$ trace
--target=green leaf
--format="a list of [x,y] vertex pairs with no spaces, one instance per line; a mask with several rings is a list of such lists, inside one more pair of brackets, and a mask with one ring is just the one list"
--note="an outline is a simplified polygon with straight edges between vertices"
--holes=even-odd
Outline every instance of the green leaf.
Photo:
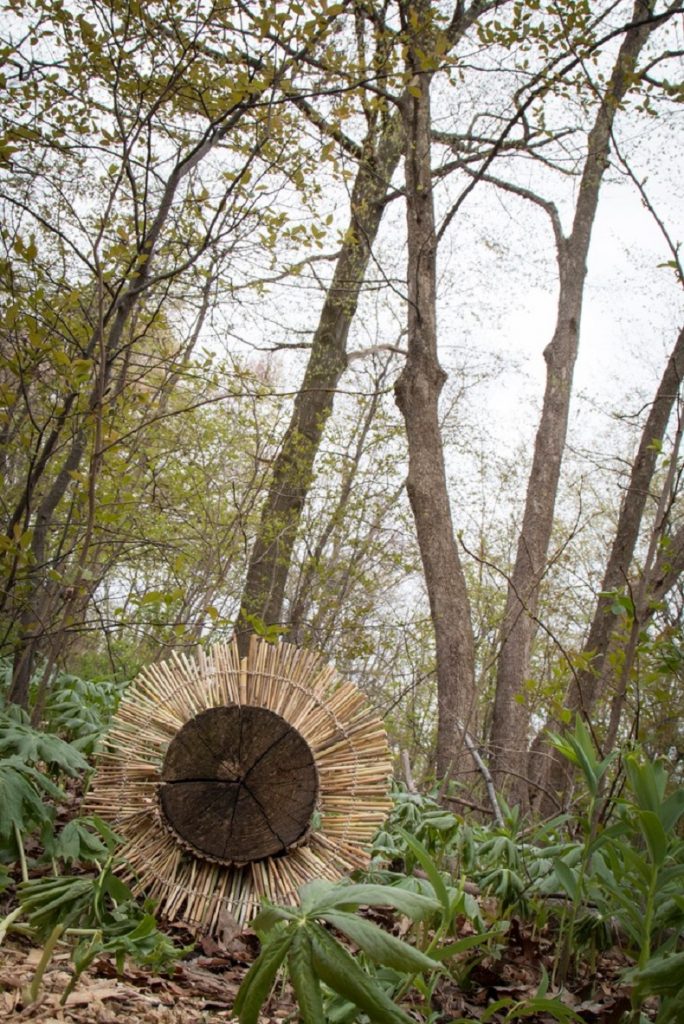
[[325,912],[339,908],[355,908],[362,905],[392,907],[414,920],[420,920],[441,909],[439,902],[433,898],[391,886],[375,884],[339,884],[333,886],[316,902],[306,908],[307,913],[313,916],[319,916]]
[[313,966],[321,980],[336,992],[353,1003],[367,1014],[374,1023],[381,1024],[413,1024],[411,1018],[392,1001],[378,984],[361,969],[351,955],[319,925],[313,924],[310,930],[313,958]]
[[0,721],[0,755],[16,755],[25,763],[34,764],[41,761],[56,771],[61,771],[74,778],[89,768],[86,759],[73,747],[59,737],[33,729],[30,725],[5,719]]
[[325,1019],[321,996],[320,983],[313,969],[311,940],[304,927],[300,927],[295,930],[294,937],[288,955],[288,966],[291,980],[299,1008],[302,1024],[321,1024]]
[[441,874],[432,858],[423,844],[408,832],[400,828],[397,831],[425,871],[437,897],[441,903],[444,914],[448,918],[450,913],[451,905],[450,896]]
[[580,895],[577,877],[571,868],[561,859],[554,860],[554,870],[561,884],[573,901],[577,901]]
[[669,997],[666,997],[661,1000],[661,1007],[657,1019],[657,1024],[679,1024],[684,1018],[684,985],[680,990]]
[[354,914],[338,911],[322,915],[324,919],[346,935],[376,962],[402,972],[418,973],[438,969],[439,965],[427,955],[407,943],[383,930],[373,923]]
[[78,825],[75,821],[71,821],[62,829],[55,850],[55,855],[66,863],[73,862],[79,858],[81,845]]
[[631,973],[630,978],[635,987],[635,992],[638,998],[643,998],[650,995],[674,995],[684,988],[684,951],[671,955],[654,957],[642,968]]
[[666,858],[668,846],[668,840],[662,825],[656,813],[652,811],[638,810],[638,820],[653,862],[656,867],[661,867]]
[[658,814],[662,803],[667,777],[663,767],[656,763],[648,762],[640,763],[635,754],[628,754],[625,759],[625,766],[631,789],[635,796],[640,809],[650,811]]
[[17,755],[0,761],[0,840],[13,846],[15,825],[22,834],[53,820],[55,810],[44,803],[42,797],[43,793],[55,800],[60,800],[64,798],[63,792],[41,773],[25,763]]
[[671,832],[684,812],[684,787],[679,787],[663,802],[660,808],[659,815],[660,820],[666,832]]
[[276,938],[262,949],[261,953],[247,973],[240,987],[233,1009],[241,1024],[257,1024],[260,1009],[268,996],[275,981],[276,976],[287,954],[294,937],[291,929],[286,934]]
[[499,927],[486,932],[465,936],[454,943],[439,948],[431,953],[433,958],[441,962],[463,953],[473,948],[483,945],[492,939],[501,937],[508,931],[508,922],[501,922]]
[[120,879],[109,870],[103,882],[103,889],[118,903],[122,903],[132,900],[132,894],[130,888]]
[[339,887],[339,883],[323,879],[314,879],[300,887],[299,892],[300,905],[303,911],[307,913],[320,903],[332,892],[336,891]]
[[252,929],[258,934],[266,934],[282,921],[296,919],[297,915],[287,909],[276,906],[267,906],[260,911],[258,915],[254,918],[251,924]]

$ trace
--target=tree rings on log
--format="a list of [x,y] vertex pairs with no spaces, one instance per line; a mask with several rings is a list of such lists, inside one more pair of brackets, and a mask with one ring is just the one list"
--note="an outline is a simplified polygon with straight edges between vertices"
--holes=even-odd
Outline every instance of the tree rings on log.
[[181,841],[202,857],[225,864],[242,864],[282,854],[303,841],[308,833],[318,797],[318,776],[312,751],[299,732],[278,714],[263,707],[236,705],[208,708],[186,723],[171,741],[163,761],[159,796],[162,813],[167,824]]

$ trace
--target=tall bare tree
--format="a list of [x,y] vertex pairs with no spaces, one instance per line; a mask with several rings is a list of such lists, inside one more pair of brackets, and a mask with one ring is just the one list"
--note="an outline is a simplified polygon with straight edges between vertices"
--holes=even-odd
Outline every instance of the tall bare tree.
[[498,181],[499,185],[538,204],[550,217],[555,241],[559,281],[559,293],[555,331],[543,355],[546,363],[546,385],[514,566],[509,580],[497,672],[494,711],[490,741],[495,773],[500,783],[509,775],[509,789],[514,799],[526,802],[528,790],[527,767],[529,713],[524,700],[524,685],[530,666],[530,654],[536,630],[541,586],[547,567],[562,460],[565,448],[574,369],[577,356],[589,249],[603,177],[608,167],[614,119],[634,82],[638,57],[653,30],[670,14],[655,17],[655,0],[635,0],[630,21],[605,88],[598,97],[598,109],[588,140],[571,231],[565,236],[556,205],[519,186]]
[[[313,338],[306,371],[294,403],[292,415],[273,466],[272,480],[253,547],[241,603],[241,613],[237,627],[239,643],[245,651],[255,617],[267,625],[284,624],[283,599],[301,512],[313,480],[313,467],[325,425],[333,407],[335,393],[347,364],[346,350],[347,340],[394,174],[404,151],[403,118],[394,101],[390,107],[375,102],[365,107],[367,130],[361,145],[347,138],[308,102],[303,106],[306,116],[359,162],[351,194],[349,222]],[[483,13],[499,5],[493,0],[475,0],[466,9],[459,3],[444,35],[450,47],[455,45]],[[396,46],[396,35],[382,20],[384,9],[372,12],[373,31],[380,37],[379,63],[368,71],[377,76],[384,70],[386,52]],[[398,105],[406,103],[405,92]]]
[[436,285],[437,243],[432,181],[430,91],[432,75],[428,69],[435,43],[434,12],[428,0],[417,0],[402,7],[403,26],[408,40],[407,57],[408,88],[402,104],[405,141],[404,163],[408,240],[407,273],[407,359],[396,384],[396,399],[406,425],[409,459],[407,490],[414,517],[435,633],[438,718],[436,770],[439,777],[446,777],[465,763],[464,731],[472,729],[475,704],[474,647],[469,599],[452,521],[439,414],[439,397],[446,379],[437,352]]

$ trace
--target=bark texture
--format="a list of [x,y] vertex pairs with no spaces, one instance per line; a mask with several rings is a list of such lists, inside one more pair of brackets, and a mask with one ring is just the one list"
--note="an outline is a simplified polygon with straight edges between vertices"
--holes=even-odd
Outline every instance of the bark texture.
[[[567,707],[588,717],[602,688],[614,619],[611,612],[612,598],[602,595],[623,589],[628,583],[636,545],[649,496],[660,448],[684,379],[684,327],[680,332],[666,366],[644,427],[621,507],[615,534],[602,582],[601,588],[583,652],[590,664],[573,679],[567,696]],[[678,574],[682,548],[680,536],[676,534],[671,545],[663,550],[655,570],[654,588],[658,600],[662,599]]]
[[438,707],[436,770],[441,779],[467,762],[463,732],[472,728],[475,703],[474,676],[474,646],[470,606],[451,516],[438,411],[439,398],[446,376],[438,361],[436,309],[436,238],[431,171],[430,74],[424,70],[421,55],[431,53],[429,3],[406,4],[406,24],[417,27],[413,34],[408,59],[409,87],[404,99],[405,171],[408,242],[407,290],[408,300],[408,358],[395,386],[396,400],[404,418],[408,442],[409,466],[406,486],[414,517],[435,634]]
[[574,369],[577,355],[587,258],[602,180],[609,161],[612,128],[617,110],[632,84],[637,58],[655,24],[647,20],[653,12],[654,0],[635,0],[631,18],[635,26],[626,32],[591,131],[570,236],[563,236],[557,212],[551,204],[541,203],[551,216],[555,232],[559,277],[559,295],[555,333],[545,351],[546,381],[542,412],[536,436],[532,468],[528,482],[524,514],[513,570],[509,583],[502,629],[491,737],[492,762],[498,785],[508,779],[509,795],[514,802],[528,803],[528,785],[536,780],[527,778],[529,712],[524,700],[524,684],[530,670],[531,649],[536,630],[541,585],[547,565],[562,458],[565,447]]

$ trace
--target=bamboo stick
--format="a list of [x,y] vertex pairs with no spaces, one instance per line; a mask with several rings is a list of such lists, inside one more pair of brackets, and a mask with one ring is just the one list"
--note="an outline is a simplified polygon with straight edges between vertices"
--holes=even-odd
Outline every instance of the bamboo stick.
[[[193,659],[182,653],[142,670],[117,712],[86,802],[88,808],[113,822],[124,838],[123,855],[131,866],[127,873],[136,889],[158,898],[160,914],[170,920],[182,920],[191,928],[217,930],[226,912],[242,926],[252,918],[263,898],[290,903],[301,885],[315,877],[334,878],[367,864],[366,847],[391,806],[388,791],[391,763],[383,722],[368,707],[362,694],[316,654],[283,643],[273,646],[253,636],[247,658],[240,660],[236,642],[197,653]],[[246,865],[215,863],[184,846],[164,824],[157,795],[167,746],[185,723],[207,708],[235,704],[264,707],[286,719],[310,747],[317,772],[321,826],[283,856],[265,858]]]

